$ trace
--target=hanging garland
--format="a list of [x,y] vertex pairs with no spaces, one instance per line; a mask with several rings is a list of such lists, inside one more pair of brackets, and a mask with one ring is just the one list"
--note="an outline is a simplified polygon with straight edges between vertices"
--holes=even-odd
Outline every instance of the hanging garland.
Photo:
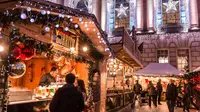
[[10,34],[10,47],[11,53],[10,51],[11,61],[22,60],[28,60],[32,58],[35,54],[37,55],[41,55],[42,53],[46,53],[47,56],[51,56],[53,54],[52,50],[53,48],[51,44],[45,43],[42,42],[26,36],[27,35],[23,35],[19,33],[19,29],[17,29],[13,28],[11,33]]

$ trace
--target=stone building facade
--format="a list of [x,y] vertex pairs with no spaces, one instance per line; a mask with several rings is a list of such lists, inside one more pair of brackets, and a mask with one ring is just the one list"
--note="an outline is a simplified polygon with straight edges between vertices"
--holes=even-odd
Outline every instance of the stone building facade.
[[[137,38],[139,43],[143,43],[143,51],[142,55],[143,63],[144,66],[148,65],[150,63],[155,62],[159,62],[159,52],[160,50],[167,51],[167,53],[166,60],[172,65],[180,70],[187,69],[190,71],[192,71],[198,67],[200,66],[200,32],[191,32],[187,33],[177,33],[158,35],[154,34],[150,35],[138,35]],[[184,63],[178,62],[180,57],[187,57],[187,63],[184,65]],[[183,64],[183,66],[186,66],[186,64],[188,64],[187,68],[181,67],[181,64]]]

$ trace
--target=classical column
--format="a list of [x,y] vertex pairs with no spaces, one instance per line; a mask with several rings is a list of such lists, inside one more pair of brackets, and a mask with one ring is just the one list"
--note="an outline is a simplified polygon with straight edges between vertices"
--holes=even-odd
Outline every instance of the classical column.
[[[108,14],[107,11],[107,7],[108,3],[107,5],[107,0],[99,0],[103,2],[100,3],[102,3],[101,8],[101,23],[100,21],[102,30],[104,30],[105,32],[106,28],[107,22],[106,24],[107,14]],[[109,32],[108,31],[108,33],[109,33]]]
[[95,14],[96,17],[99,23],[101,22],[101,8],[102,0],[92,0],[92,13]]
[[154,0],[147,0],[147,28],[149,33],[150,33],[154,32]]
[[137,33],[141,33],[143,29],[144,26],[143,15],[144,12],[143,7],[144,9],[143,5],[144,7],[143,0],[137,0],[136,3],[136,29]]
[[190,15],[190,29],[192,30],[199,29],[198,13],[198,11],[197,0],[189,0],[189,5],[190,13],[189,11]]

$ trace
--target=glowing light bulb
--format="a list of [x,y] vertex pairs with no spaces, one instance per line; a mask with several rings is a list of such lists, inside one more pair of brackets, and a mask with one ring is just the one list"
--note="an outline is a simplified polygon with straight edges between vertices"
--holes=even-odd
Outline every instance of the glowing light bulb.
[[35,21],[32,17],[30,20],[31,23],[35,22]]
[[83,47],[83,51],[85,52],[89,49],[87,47]]
[[4,51],[4,47],[2,46],[0,46],[0,52],[3,52]]
[[41,10],[41,14],[44,15],[46,14],[46,11],[45,10]]
[[67,31],[70,29],[67,27],[65,27],[64,30]]
[[58,28],[59,26],[59,24],[56,24],[55,27]]
[[51,29],[47,26],[46,28],[45,26],[45,31],[49,32],[50,30]]
[[75,28],[78,28],[78,24],[75,24]]
[[31,10],[31,8],[29,7],[27,7],[27,11],[30,12]]
[[20,15],[21,19],[26,19],[27,17],[28,16],[24,13],[23,13]]

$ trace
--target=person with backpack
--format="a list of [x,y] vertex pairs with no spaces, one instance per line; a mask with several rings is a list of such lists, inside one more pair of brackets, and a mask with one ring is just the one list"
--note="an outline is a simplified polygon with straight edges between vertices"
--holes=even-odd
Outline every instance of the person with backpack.
[[152,81],[149,81],[148,88],[147,88],[149,96],[149,107],[151,107],[151,98],[153,101],[153,103],[156,108],[157,106],[157,93],[156,89],[153,84]]

